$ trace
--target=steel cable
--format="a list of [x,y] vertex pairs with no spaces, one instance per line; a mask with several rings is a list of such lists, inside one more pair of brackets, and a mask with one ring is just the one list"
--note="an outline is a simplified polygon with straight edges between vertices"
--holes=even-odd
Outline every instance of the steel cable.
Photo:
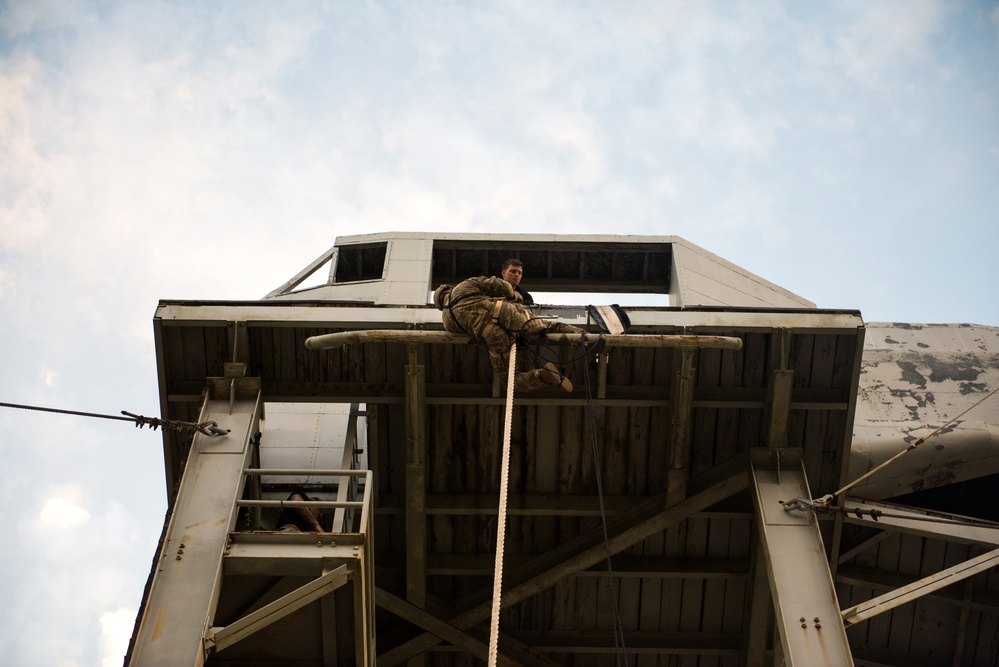
[[58,414],[132,422],[138,428],[142,428],[148,425],[154,431],[161,427],[165,430],[172,430],[178,432],[185,430],[193,430],[209,436],[225,435],[231,431],[227,429],[220,429],[215,421],[197,423],[143,416],[123,411],[121,416],[28,405],[0,402],[0,407],[4,407]]

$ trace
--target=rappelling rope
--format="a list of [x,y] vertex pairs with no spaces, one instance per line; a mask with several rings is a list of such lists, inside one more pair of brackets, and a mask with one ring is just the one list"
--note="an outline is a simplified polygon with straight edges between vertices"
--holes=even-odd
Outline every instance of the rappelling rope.
[[505,538],[510,452],[512,433],[512,414],[516,365],[516,346],[515,341],[510,350],[507,384],[506,407],[501,469],[495,562],[488,663],[488,667],[496,667],[498,654],[499,620],[501,606],[503,561]]

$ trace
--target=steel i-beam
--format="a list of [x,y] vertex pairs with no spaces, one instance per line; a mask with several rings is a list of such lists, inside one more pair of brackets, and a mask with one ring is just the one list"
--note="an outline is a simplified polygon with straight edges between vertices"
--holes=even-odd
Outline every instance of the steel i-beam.
[[786,667],[845,667],[854,665],[821,536],[814,515],[809,512],[786,512],[780,502],[799,497],[810,498],[804,471],[799,467],[786,470],[764,469],[753,465],[754,496],[759,532],[764,550],[776,621]]

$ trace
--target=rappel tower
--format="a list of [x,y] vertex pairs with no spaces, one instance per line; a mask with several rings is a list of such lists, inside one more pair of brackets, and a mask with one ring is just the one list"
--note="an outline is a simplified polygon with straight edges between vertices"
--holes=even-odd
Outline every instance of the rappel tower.
[[[153,319],[162,417],[214,426],[227,433],[167,431],[163,441],[169,509],[125,664],[137,667],[195,665],[422,667],[485,664],[488,655],[502,450],[510,448],[498,664],[534,666],[693,666],[996,665],[999,618],[999,527],[969,509],[973,482],[999,474],[998,400],[987,401],[903,459],[842,492],[852,482],[999,386],[999,331],[973,326],[866,325],[857,311],[823,309],[678,237],[388,233],[343,237],[299,274],[259,301],[161,301]],[[462,336],[446,336],[430,296],[437,286],[497,272],[511,256],[520,259],[539,315],[585,328],[584,342],[538,341],[521,347],[521,363],[555,362],[574,382],[572,393],[549,389],[513,397],[510,443],[504,442],[505,385],[493,375],[485,350]],[[604,337],[584,305],[563,305],[576,292],[575,302],[621,303],[632,322],[628,334]],[[301,508],[321,509],[323,530],[279,530],[283,515]],[[933,489],[966,489],[965,494],[925,495]]]

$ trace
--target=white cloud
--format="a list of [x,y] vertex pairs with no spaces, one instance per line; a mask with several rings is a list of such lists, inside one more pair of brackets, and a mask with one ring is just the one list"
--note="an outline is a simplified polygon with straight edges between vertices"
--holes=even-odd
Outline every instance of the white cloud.
[[679,189],[674,174],[668,173],[662,176],[658,181],[655,186],[656,191],[660,193],[665,198],[670,201],[678,199],[679,193]]
[[606,164],[602,133],[599,123],[592,115],[581,109],[563,109],[541,109],[527,122],[526,135],[538,146],[540,155],[550,155],[559,171],[567,175],[568,179],[567,185],[579,189],[597,186],[606,178]]
[[119,607],[115,610],[103,613],[100,617],[101,637],[100,643],[101,663],[102,667],[119,667],[127,650],[134,624],[137,608]]
[[872,88],[892,85],[889,76],[899,67],[924,62],[931,57],[929,38],[941,29],[947,5],[939,0],[896,0],[892,2],[858,2],[850,6],[856,13],[852,24],[835,39],[837,64],[844,67],[852,79]]
[[64,497],[55,497],[47,499],[41,508],[38,516],[41,527],[48,529],[60,529],[73,528],[88,521],[91,513],[72,500]]
[[50,227],[45,215],[46,203],[54,194],[58,181],[55,166],[39,154],[38,129],[34,124],[38,115],[52,121],[48,101],[43,98],[39,79],[44,77],[38,62],[31,57],[16,57],[10,60],[0,61],[0,132],[4,145],[4,158],[0,163],[0,192],[12,193],[0,199],[0,248],[17,249],[40,240]]
[[0,30],[7,32],[12,38],[24,35],[36,30],[52,30],[78,24],[86,19],[89,8],[84,0],[33,0],[29,2],[7,2],[0,11]]
[[[45,640],[40,642],[31,624],[16,624],[7,629],[29,639],[20,649],[20,664],[52,664],[51,656],[58,656],[68,664],[95,664],[98,652],[103,662],[116,656],[119,664],[123,654],[122,635],[126,646],[145,572],[133,563],[130,554],[138,548],[146,567],[155,542],[139,543],[139,518],[117,500],[95,499],[86,507],[81,499],[97,492],[80,482],[58,486],[41,485],[37,510],[17,520],[17,546],[13,553],[21,574],[31,584],[6,595],[7,603],[18,610],[18,618],[46,617],[49,627],[60,627],[60,633],[45,633]],[[95,631],[98,623],[101,628],[99,639]]]

